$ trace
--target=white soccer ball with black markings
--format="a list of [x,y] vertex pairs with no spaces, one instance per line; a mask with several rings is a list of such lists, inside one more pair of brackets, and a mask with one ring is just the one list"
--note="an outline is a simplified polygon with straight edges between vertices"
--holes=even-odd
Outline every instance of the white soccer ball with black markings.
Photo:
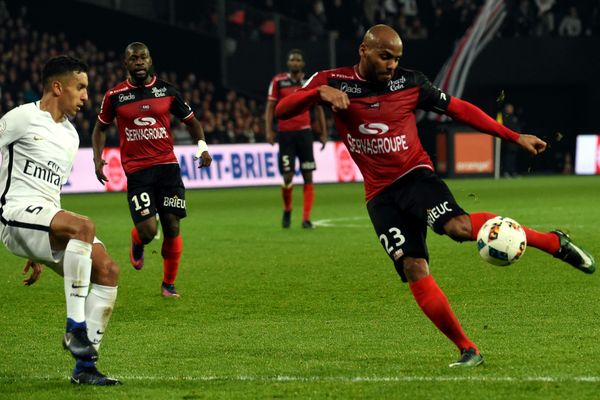
[[514,220],[506,217],[497,216],[486,221],[479,231],[477,237],[477,246],[480,256],[489,263],[498,266],[506,266],[514,263],[522,257],[526,249],[527,243],[526,235],[521,225]]

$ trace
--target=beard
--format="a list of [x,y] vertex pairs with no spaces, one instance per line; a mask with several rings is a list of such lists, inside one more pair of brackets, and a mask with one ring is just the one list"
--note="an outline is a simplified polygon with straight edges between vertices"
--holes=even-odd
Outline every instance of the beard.
[[154,74],[153,67],[143,70],[146,73],[142,75],[137,74],[142,70],[136,71],[129,71],[129,74],[131,79],[135,84],[139,86],[144,84],[148,78],[149,76],[153,76]]

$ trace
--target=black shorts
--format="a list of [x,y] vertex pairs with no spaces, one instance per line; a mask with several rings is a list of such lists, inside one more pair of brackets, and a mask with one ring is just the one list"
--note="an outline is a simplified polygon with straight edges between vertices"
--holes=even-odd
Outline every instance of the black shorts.
[[300,170],[305,171],[311,171],[316,169],[313,151],[313,137],[311,129],[299,131],[279,132],[278,136],[279,150],[279,169],[281,174],[294,172],[296,156],[299,160],[300,164]]
[[135,172],[127,176],[128,181],[127,184],[128,200],[131,216],[135,224],[155,216],[156,213],[163,214],[172,214],[183,218],[187,215],[185,205],[185,191],[181,176],[179,164],[160,164],[155,166]]
[[403,272],[402,257],[407,256],[429,260],[428,250],[426,245],[427,225],[439,234],[444,234],[443,227],[451,218],[466,213],[457,203],[446,184],[433,172],[424,168],[419,168],[399,179],[367,203],[368,212],[379,239],[387,253],[394,263],[396,269],[405,283],[406,279]]

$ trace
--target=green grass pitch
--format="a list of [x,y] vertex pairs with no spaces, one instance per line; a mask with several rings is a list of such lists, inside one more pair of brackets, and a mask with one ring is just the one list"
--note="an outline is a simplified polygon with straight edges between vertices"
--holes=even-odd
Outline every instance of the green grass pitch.
[[[122,269],[117,304],[100,352],[99,370],[123,380],[123,386],[110,388],[72,387],[67,380],[73,363],[60,344],[65,318],[62,280],[48,268],[34,287],[21,286],[23,260],[0,249],[0,399],[230,399],[237,398],[444,399],[597,399],[600,392],[600,275],[586,275],[531,247],[517,264],[504,268],[487,265],[478,256],[474,242],[459,244],[429,232],[432,273],[445,292],[469,336],[478,344],[487,362],[474,370],[451,370],[446,365],[459,357],[455,347],[421,314],[408,289],[396,275],[368,221],[361,184],[317,185],[313,220],[321,225],[312,231],[301,229],[301,186],[296,186],[291,230],[282,230],[279,187],[187,191],[188,218],[182,221],[184,249],[177,285],[182,297],[179,301],[159,296],[162,267],[159,241],[147,246],[145,269],[136,272],[128,263],[130,220],[124,194],[72,195],[63,197],[64,208],[93,217],[100,237]],[[538,177],[496,181],[489,179],[447,181],[459,203],[468,211],[492,211],[539,230],[564,229],[600,259],[600,177]]]

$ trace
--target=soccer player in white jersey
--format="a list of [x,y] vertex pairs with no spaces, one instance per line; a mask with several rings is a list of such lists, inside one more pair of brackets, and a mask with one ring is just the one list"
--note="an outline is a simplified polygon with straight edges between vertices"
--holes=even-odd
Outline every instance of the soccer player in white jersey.
[[8,112],[0,121],[0,146],[2,157],[2,166],[0,172],[0,238],[10,252],[27,259],[25,271],[33,271],[24,283],[29,285],[39,279],[43,263],[64,277],[67,317],[63,345],[77,361],[71,377],[72,384],[110,385],[119,384],[118,380],[104,376],[96,368],[99,347],[116,300],[119,268],[108,254],[103,244],[95,236],[95,226],[89,218],[61,209],[60,192],[70,173],[79,144],[78,134],[68,118],[74,116],[88,98],[87,91],[88,81],[86,64],[72,57],[59,56],[48,60],[42,71],[43,95],[40,101],[23,105]]

